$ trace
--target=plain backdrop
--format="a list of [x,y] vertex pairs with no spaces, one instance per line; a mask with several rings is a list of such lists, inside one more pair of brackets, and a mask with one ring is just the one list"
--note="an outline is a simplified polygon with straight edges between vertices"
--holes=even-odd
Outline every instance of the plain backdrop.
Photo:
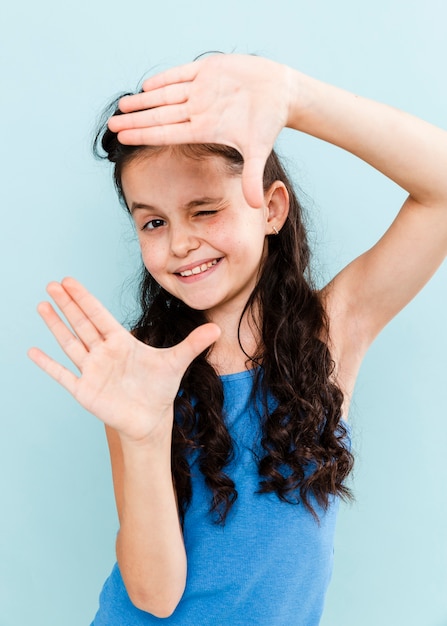
[[[59,351],[34,309],[45,296],[45,283],[71,274],[79,279],[122,320],[130,320],[135,309],[133,278],[140,264],[133,231],[114,194],[109,167],[92,159],[89,148],[97,119],[110,98],[123,90],[134,90],[144,75],[189,60],[208,50],[257,53],[294,66],[321,79],[412,112],[446,129],[447,125],[446,37],[447,5],[443,0],[345,0],[207,1],[98,0],[17,2],[3,3],[0,15],[1,294],[0,563],[0,626],[84,626],[94,617],[99,591],[114,562],[114,541],[117,528],[108,456],[102,426],[25,357],[27,348],[36,344],[57,356]],[[352,483],[357,498],[354,504],[342,507],[336,541],[335,568],[323,620],[323,626],[447,626],[446,361],[447,267],[443,267],[413,303],[383,332],[368,354],[359,378],[351,415],[357,463]],[[402,190],[351,156],[311,138],[286,131],[277,144],[305,198],[315,250],[315,267],[323,282],[378,239],[406,197]]]

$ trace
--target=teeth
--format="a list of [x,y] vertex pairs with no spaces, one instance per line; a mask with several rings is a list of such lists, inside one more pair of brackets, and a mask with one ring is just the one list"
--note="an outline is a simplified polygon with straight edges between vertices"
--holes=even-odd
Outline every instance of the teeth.
[[206,271],[211,267],[217,264],[218,260],[216,259],[212,261],[207,263],[204,263],[189,270],[185,270],[184,272],[180,272],[181,277],[187,277],[189,276],[198,274]]

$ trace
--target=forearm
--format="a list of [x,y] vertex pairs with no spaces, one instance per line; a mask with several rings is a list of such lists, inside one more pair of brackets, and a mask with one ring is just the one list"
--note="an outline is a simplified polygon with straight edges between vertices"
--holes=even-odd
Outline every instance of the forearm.
[[171,473],[171,464],[170,437],[166,436],[164,440],[155,444],[122,442],[123,464],[122,503],[120,518],[120,529],[117,541],[117,558],[126,588],[134,604],[140,608],[161,617],[168,615],[173,611],[183,592],[186,579],[186,558]]
[[345,149],[368,163],[404,188],[418,203],[429,206],[447,206],[447,133],[415,117],[385,105],[355,95],[292,70],[288,126],[319,138]]

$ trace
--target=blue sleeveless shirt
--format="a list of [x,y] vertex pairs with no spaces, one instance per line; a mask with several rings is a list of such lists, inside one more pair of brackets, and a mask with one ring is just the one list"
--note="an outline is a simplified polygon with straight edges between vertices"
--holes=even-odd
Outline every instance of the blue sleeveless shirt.
[[192,462],[192,500],[185,517],[184,538],[188,564],[187,582],[184,594],[173,615],[167,618],[157,618],[134,607],[127,595],[117,563],[103,588],[100,598],[100,607],[91,626],[148,626],[162,622],[168,626],[315,626],[319,624],[333,565],[333,542],[338,502],[338,498],[332,498],[329,508],[325,511],[312,500],[319,522],[300,504],[290,504],[280,501],[276,494],[257,494],[259,478],[254,450],[258,449],[260,437],[259,414],[252,400],[253,371],[221,376],[224,390],[224,412],[235,449],[234,459],[224,471],[235,481],[238,496],[223,526],[215,524],[209,513],[210,493],[196,463]]

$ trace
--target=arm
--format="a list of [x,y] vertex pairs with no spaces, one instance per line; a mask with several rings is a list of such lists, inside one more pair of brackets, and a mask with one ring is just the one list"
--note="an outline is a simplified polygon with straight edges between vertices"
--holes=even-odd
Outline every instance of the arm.
[[120,527],[116,544],[117,558],[126,588],[134,605],[159,617],[166,617],[173,612],[184,591],[187,565],[182,533],[179,522],[175,495],[171,477],[170,456],[170,435],[160,446],[142,445],[134,446],[122,441],[117,431],[106,426],[106,430],[110,453],[115,494]]
[[107,425],[120,527],[117,542],[117,558],[129,596],[138,607],[160,617],[170,615],[182,596],[186,579],[186,560],[171,473],[171,438],[174,400],[183,374],[190,362],[220,335],[217,325],[208,324],[198,328],[181,343],[169,349],[156,349],[139,342],[114,319],[95,298],[73,279],[65,279],[62,284],[51,283],[47,290],[67,319],[73,331],[62,320],[49,303],[39,304],[39,312],[64,351],[81,373],[78,377],[35,347],[28,352],[31,359],[70,392],[80,404]]
[[447,133],[417,118],[387,106],[357,96],[296,73],[296,94],[289,118],[289,125],[343,148],[370,164],[408,191],[409,195],[394,221],[379,241],[369,250],[353,261],[335,277],[322,293],[330,322],[330,338],[332,355],[337,366],[338,382],[350,398],[357,373],[365,352],[380,331],[423,287],[443,261],[447,253]]
[[264,161],[281,129],[288,126],[339,146],[367,162],[407,190],[409,197],[391,227],[377,244],[345,268],[324,290],[323,296],[331,323],[331,349],[345,379],[352,379],[368,346],[382,328],[417,292],[427,281],[445,257],[447,248],[447,133],[414,117],[315,80],[292,69],[257,57],[218,55],[188,65],[172,69],[148,79],[143,85],[144,93],[124,98],[119,105],[124,114],[110,119],[109,124],[124,144],[156,144],[208,142],[225,143],[238,149],[244,156],[243,186],[245,195],[251,206],[260,206],[263,200],[261,181]]
[[366,348],[384,325],[422,288],[445,258],[447,251],[447,133],[417,118],[387,106],[357,96],[296,73],[296,93],[288,124],[293,127],[341,147],[367,162],[409,192],[409,196],[392,225],[376,245],[346,267],[329,285],[326,292],[329,308],[338,316],[354,325]]

